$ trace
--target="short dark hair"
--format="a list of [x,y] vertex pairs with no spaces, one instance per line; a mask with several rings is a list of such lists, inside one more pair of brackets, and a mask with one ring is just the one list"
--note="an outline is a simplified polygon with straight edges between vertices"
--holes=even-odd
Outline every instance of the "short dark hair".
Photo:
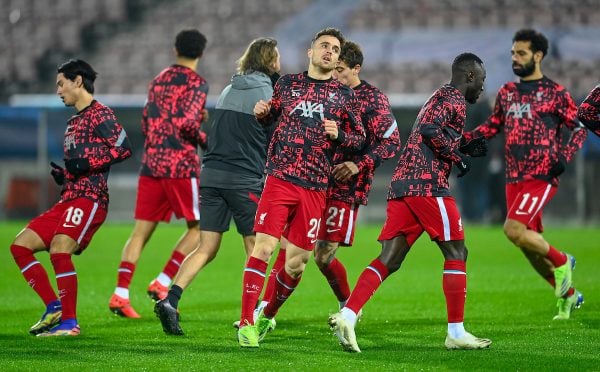
[[322,30],[315,34],[315,35],[311,41],[311,45],[318,39],[322,36],[329,35],[327,36],[332,36],[338,39],[340,43],[340,46],[343,46],[345,42],[345,39],[342,33],[339,29],[329,27]]
[[98,74],[92,67],[91,65],[84,61],[79,59],[71,59],[66,62],[60,65],[57,70],[58,73],[62,73],[68,80],[74,81],[77,76],[81,76],[84,89],[91,94],[95,93],[94,92],[94,82]]
[[238,64],[237,71],[242,74],[246,74],[252,71],[259,71],[271,76],[275,71],[271,65],[275,62],[278,54],[276,50],[277,42],[274,38],[262,38],[258,38],[253,40],[242,55],[237,62]]
[[547,55],[548,49],[548,41],[546,37],[541,33],[535,30],[531,29],[521,29],[516,32],[513,38],[513,43],[519,41],[529,41],[531,49],[533,53],[541,51],[544,57]]
[[352,68],[358,65],[363,65],[363,54],[361,49],[359,45],[351,41],[345,41],[341,49],[339,60],[344,62],[348,67]]
[[177,34],[175,41],[175,48],[179,56],[188,58],[193,59],[199,58],[202,54],[206,45],[207,41],[206,37],[196,29],[184,29]]
[[475,54],[469,52],[465,52],[460,54],[456,56],[452,64],[452,74],[454,75],[459,72],[468,72],[475,63],[480,64],[478,65],[483,65],[483,61]]

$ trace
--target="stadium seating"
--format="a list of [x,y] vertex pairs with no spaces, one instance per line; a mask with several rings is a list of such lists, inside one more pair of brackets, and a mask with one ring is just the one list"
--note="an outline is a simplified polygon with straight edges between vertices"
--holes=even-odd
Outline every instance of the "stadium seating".
[[[550,2],[542,0],[529,1],[525,8],[520,0],[348,0],[344,1],[334,0],[223,0],[216,2],[205,0],[35,0],[8,0],[0,2],[0,14],[7,14],[0,21],[0,89],[0,101],[15,93],[52,93],[54,89],[51,77],[57,64],[68,56],[87,58],[102,75],[97,84],[97,92],[117,94],[144,94],[150,79],[173,60],[171,52],[173,37],[181,27],[197,27],[208,36],[209,44],[198,70],[209,80],[212,95],[216,95],[227,83],[236,66],[235,62],[251,39],[260,36],[275,36],[279,39],[284,72],[296,71],[305,66],[305,39],[325,23],[341,27],[347,36],[365,45],[367,61],[364,77],[388,93],[428,93],[448,79],[448,58],[455,52],[446,41],[453,38],[476,51],[490,49],[493,61],[488,67],[490,86],[494,91],[500,82],[513,77],[501,58],[507,58],[507,43],[515,29],[529,26],[542,29],[551,39],[551,53],[545,62],[545,73],[568,88],[578,100],[600,80],[600,51],[593,46],[600,36],[600,0],[554,0]],[[420,46],[412,37],[426,35]],[[506,70],[503,74],[493,75],[502,66]],[[410,47],[411,40],[417,43],[417,47]]]

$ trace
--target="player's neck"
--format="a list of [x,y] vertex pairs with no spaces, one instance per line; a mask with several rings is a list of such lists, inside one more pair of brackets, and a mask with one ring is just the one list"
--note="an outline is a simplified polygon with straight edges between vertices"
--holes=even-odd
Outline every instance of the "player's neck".
[[85,93],[75,104],[74,106],[78,113],[85,109],[86,108],[91,104],[93,100],[93,96],[89,93]]
[[325,70],[316,66],[312,64],[310,64],[308,70],[308,77],[309,77],[316,80],[327,80],[331,78],[333,70]]
[[177,57],[176,60],[175,64],[189,68],[195,71],[196,71],[199,59],[192,59],[181,57]]

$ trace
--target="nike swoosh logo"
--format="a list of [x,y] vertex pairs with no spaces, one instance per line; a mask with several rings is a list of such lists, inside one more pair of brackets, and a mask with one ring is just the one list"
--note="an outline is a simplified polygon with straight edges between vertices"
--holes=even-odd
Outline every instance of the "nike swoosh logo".
[[74,225],[66,224],[67,223],[63,224],[63,227],[69,228],[73,228],[77,226]]
[[313,239],[315,240],[310,240],[310,243],[313,244],[315,243],[317,239]]
[[329,229],[325,230],[328,232],[326,233],[330,233],[341,230],[339,228],[337,229]]
[[519,215],[527,215],[528,213],[529,212],[517,211],[516,210],[516,214]]

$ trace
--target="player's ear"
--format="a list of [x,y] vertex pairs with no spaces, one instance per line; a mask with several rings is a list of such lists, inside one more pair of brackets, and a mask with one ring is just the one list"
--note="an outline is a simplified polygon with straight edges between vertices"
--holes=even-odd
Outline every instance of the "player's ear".
[[467,82],[469,83],[473,82],[475,77],[475,74],[472,70],[467,72]]

